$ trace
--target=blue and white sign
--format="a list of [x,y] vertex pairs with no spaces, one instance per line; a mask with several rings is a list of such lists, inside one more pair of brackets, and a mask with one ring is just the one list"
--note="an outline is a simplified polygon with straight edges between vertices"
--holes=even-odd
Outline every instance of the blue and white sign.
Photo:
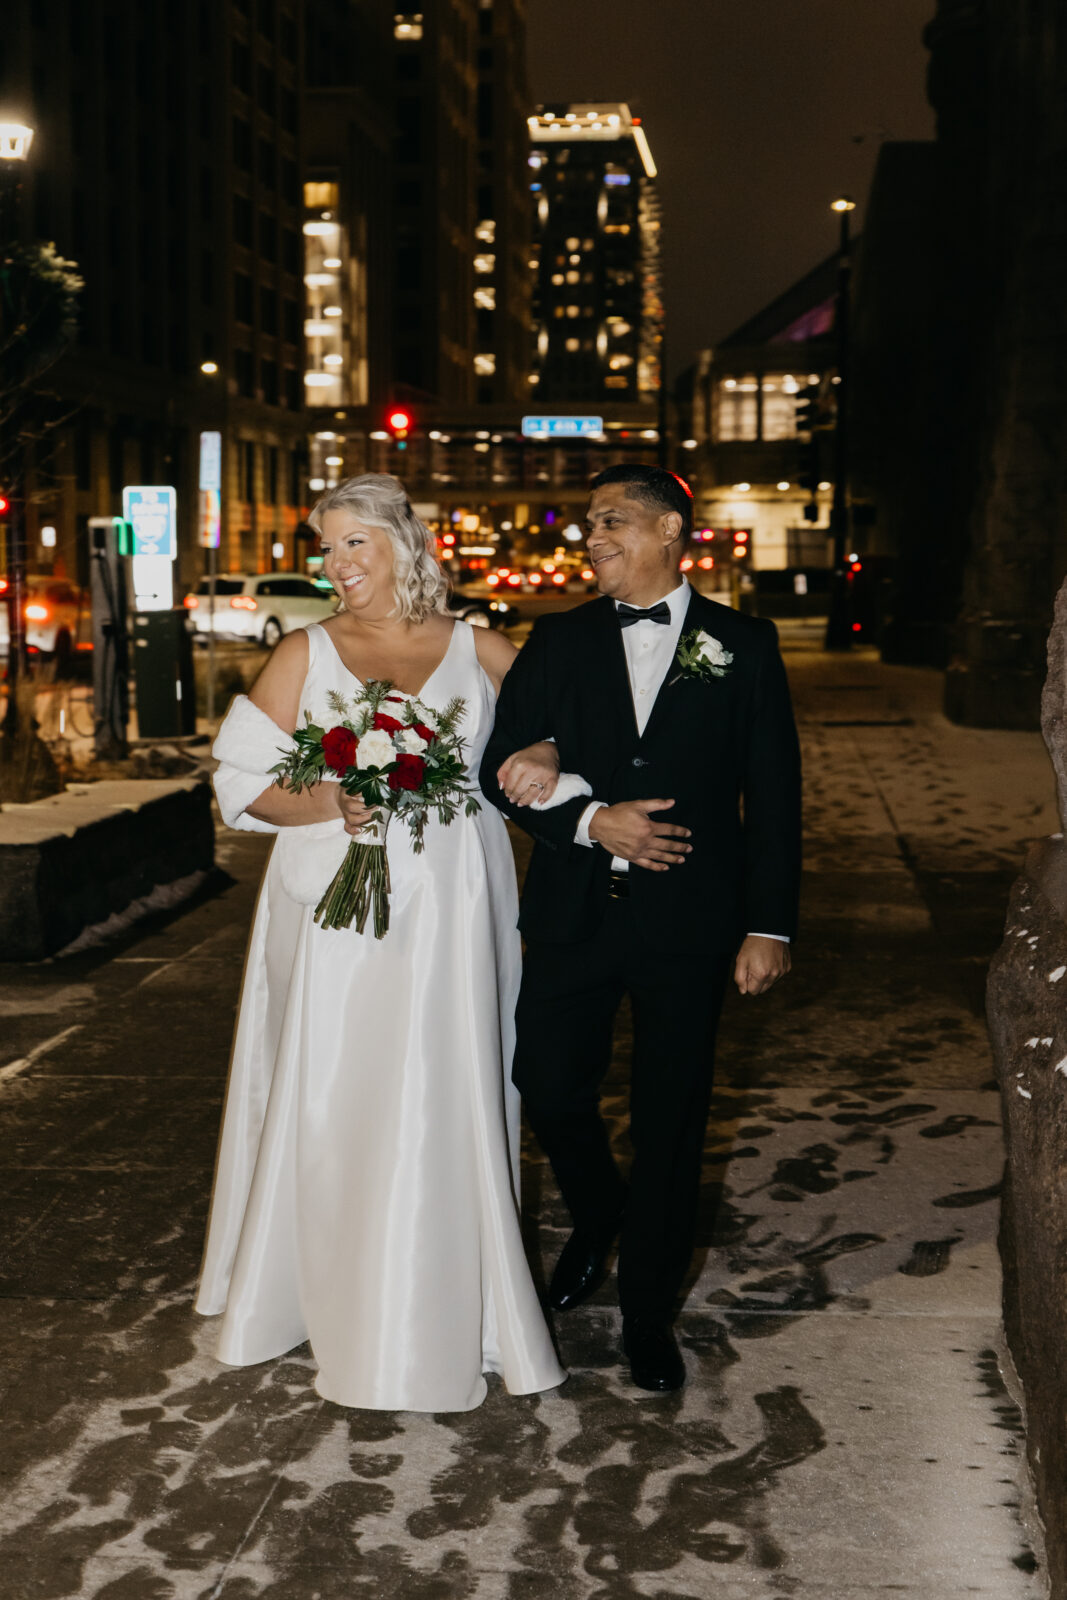
[[603,433],[603,418],[596,416],[527,416],[522,419],[522,432],[524,437],[536,439],[566,439],[599,438]]
[[133,532],[132,555],[137,556],[165,556],[173,560],[177,554],[176,489],[166,486],[128,486],[123,488],[123,515],[131,525]]

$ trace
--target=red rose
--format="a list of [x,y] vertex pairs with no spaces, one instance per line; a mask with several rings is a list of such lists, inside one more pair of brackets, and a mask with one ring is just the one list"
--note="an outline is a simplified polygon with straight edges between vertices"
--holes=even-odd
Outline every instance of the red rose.
[[404,725],[401,721],[382,712],[377,712],[374,717],[372,725],[374,729],[384,731],[391,735],[400,731]]
[[353,764],[357,746],[357,739],[352,731],[342,726],[337,726],[327,731],[323,736],[322,745],[326,764],[336,772],[342,774]]
[[426,763],[421,756],[409,753],[399,753],[396,758],[396,768],[388,774],[389,787],[394,791],[405,790],[415,791],[421,786],[426,767]]
[[415,722],[412,726],[415,732],[428,744],[433,743],[438,736],[435,732],[420,722]]

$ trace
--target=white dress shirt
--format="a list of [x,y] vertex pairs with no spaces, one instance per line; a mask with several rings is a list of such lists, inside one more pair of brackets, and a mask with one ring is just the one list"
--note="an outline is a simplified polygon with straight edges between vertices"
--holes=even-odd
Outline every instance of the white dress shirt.
[[[639,735],[643,734],[660,689],[675,659],[692,592],[688,582],[684,579],[664,597],[671,615],[667,624],[643,618],[621,630],[635,717]],[[589,834],[589,823],[596,811],[608,803],[594,800],[581,813],[576,830],[576,841],[591,848],[596,844]],[[630,863],[614,855],[611,865],[614,872],[628,872]],[[768,934],[763,936],[790,942],[785,935]],[[625,609],[625,604],[616,602],[616,610]]]

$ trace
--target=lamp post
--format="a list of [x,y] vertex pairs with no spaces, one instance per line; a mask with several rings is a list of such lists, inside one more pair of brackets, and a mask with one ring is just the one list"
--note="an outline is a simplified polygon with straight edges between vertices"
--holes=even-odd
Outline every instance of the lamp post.
[[834,481],[830,523],[833,542],[833,560],[829,612],[825,640],[826,650],[843,650],[851,647],[852,633],[846,560],[850,531],[848,423],[850,361],[850,308],[851,253],[850,220],[856,203],[847,195],[835,199],[831,208],[839,217],[840,229],[835,320],[837,348],[837,371],[835,381],[837,396],[834,441]]
[[[23,493],[18,436],[17,393],[13,390],[5,415],[0,415],[0,470],[6,479],[8,584],[7,589],[8,625],[7,703],[2,732],[13,737],[18,728],[17,688],[19,678],[26,668],[25,633],[26,563]],[[18,204],[22,178],[35,130],[20,122],[0,117],[0,271],[7,252],[18,242]]]

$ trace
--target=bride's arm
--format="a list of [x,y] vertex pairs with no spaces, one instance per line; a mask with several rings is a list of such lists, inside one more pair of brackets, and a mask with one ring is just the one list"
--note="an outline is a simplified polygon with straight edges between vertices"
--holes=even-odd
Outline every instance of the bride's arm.
[[[248,699],[280,729],[291,734],[297,725],[301,691],[308,671],[309,651],[307,633],[301,628],[282,638],[249,691]],[[248,815],[276,827],[297,826],[334,819],[351,808],[352,804],[336,782],[321,782],[296,794],[274,782],[244,808]]]

